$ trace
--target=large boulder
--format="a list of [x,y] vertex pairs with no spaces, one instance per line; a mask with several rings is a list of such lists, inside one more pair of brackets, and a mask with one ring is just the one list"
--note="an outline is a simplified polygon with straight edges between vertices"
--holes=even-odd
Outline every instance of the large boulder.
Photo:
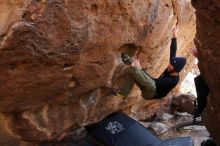
[[210,89],[210,96],[208,96],[208,105],[205,114],[203,118],[208,129],[212,136],[216,141],[218,146],[220,143],[220,129],[219,125],[220,121],[220,97],[219,99],[220,93],[219,87],[220,83],[220,66],[219,62],[220,48],[220,40],[219,42],[220,36],[219,34],[220,30],[220,0],[213,0],[209,1],[203,0],[192,0],[193,3],[196,9],[197,25],[196,43],[198,48],[199,54],[199,67],[202,74]]
[[[138,115],[135,117],[144,119],[162,108],[161,103],[166,106],[168,100],[145,102],[140,96],[140,92],[138,88],[134,88],[129,98],[125,102],[117,97],[112,97],[111,92],[112,88],[118,89],[126,78],[125,74],[126,66],[122,64],[120,57],[121,51],[126,51],[131,54],[138,54],[140,61],[146,70],[155,77],[159,76],[166,66],[168,62],[169,48],[173,28],[177,23],[179,27],[178,46],[178,55],[189,57],[186,50],[192,45],[195,32],[195,20],[194,11],[189,0],[167,0],[163,1],[157,0],[106,0],[104,1],[96,0],[16,0],[11,1],[0,0],[1,25],[0,30],[0,106],[1,118],[8,133],[17,138],[30,141],[50,141],[59,137],[68,131],[80,129],[85,125],[96,122],[100,120],[110,113],[120,110],[124,110],[129,114]],[[182,73],[181,77],[187,73],[187,71]]]
[[190,114],[194,114],[195,112],[195,106],[194,102],[196,101],[196,97],[193,94],[189,93],[187,94],[182,94],[176,97],[173,97],[171,100],[171,107],[172,111],[185,112],[189,113]]

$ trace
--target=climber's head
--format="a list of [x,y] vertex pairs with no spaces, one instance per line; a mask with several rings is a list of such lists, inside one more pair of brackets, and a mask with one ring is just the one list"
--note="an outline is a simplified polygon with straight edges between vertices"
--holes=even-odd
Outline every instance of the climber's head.
[[168,71],[176,70],[174,71],[179,72],[184,68],[184,67],[186,63],[186,58],[182,57],[174,57],[170,60],[170,64],[168,66]]

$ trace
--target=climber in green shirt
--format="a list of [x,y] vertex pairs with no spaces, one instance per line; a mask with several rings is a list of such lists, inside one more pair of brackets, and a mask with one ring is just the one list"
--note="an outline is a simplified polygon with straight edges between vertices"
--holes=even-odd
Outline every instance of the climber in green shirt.
[[135,82],[142,92],[142,97],[147,100],[152,99],[159,99],[166,96],[178,83],[179,81],[179,72],[182,70],[186,63],[186,59],[183,57],[176,57],[177,43],[176,37],[177,35],[178,29],[176,26],[173,31],[173,37],[171,42],[170,51],[170,60],[168,66],[165,71],[161,74],[159,78],[154,78],[152,77],[143,70],[138,59],[133,59],[129,57],[126,53],[121,53],[122,61],[127,65],[129,65],[129,72],[131,76],[126,82],[123,88],[119,92],[115,92],[115,94],[122,97],[122,98],[126,98],[133,87]]

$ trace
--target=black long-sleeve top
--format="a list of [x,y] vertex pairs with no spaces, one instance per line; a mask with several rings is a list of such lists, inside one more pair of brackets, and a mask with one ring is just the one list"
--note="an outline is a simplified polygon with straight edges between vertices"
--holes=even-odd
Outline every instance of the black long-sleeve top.
[[[167,71],[167,68],[160,76],[159,78],[155,79],[154,78],[156,85],[156,91],[154,97],[154,98],[158,99],[164,97],[178,84],[179,80],[179,75],[177,76],[173,76],[169,74],[171,73]],[[170,60],[174,57],[176,57],[177,43],[177,42],[176,38],[172,38],[170,49]]]

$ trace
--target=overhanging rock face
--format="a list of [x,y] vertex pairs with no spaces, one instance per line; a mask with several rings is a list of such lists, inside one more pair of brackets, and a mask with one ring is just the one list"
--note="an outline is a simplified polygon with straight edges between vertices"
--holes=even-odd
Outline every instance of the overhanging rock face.
[[[172,35],[172,29],[177,22],[180,29],[178,39],[178,55],[189,57],[186,51],[190,46],[193,41],[195,30],[195,21],[194,10],[191,5],[190,1],[168,0],[163,1],[157,0],[106,0],[102,1],[96,0],[18,0],[10,1],[0,0],[1,23],[0,30],[0,106],[1,118],[4,123],[8,133],[18,138],[31,141],[47,141],[58,137],[64,132],[70,130],[78,129],[83,126],[100,120],[108,114],[126,108],[127,112],[137,114],[140,118],[147,117],[148,113],[152,113],[154,109],[160,109],[159,101],[151,101],[150,104],[144,103],[135,90],[130,94],[134,97],[128,99],[127,103],[118,98],[111,95],[111,89],[121,87],[124,79],[124,73],[126,66],[122,64],[120,57],[121,51],[126,51],[132,54],[139,54],[139,58],[144,67],[151,74],[156,77],[165,69],[168,61],[170,40]],[[152,104],[155,108],[149,108]]]
[[220,97],[219,99],[220,93],[220,66],[219,62],[220,48],[220,40],[219,42],[220,36],[220,0],[205,1],[207,0],[194,0],[193,3],[196,9],[197,24],[197,28],[196,41],[199,52],[199,67],[204,77],[210,88],[210,95],[208,98],[208,105],[205,114],[203,118],[208,129],[212,136],[216,141],[219,146],[220,144],[220,130],[219,126],[220,120],[220,106],[219,108],[220,101]]

